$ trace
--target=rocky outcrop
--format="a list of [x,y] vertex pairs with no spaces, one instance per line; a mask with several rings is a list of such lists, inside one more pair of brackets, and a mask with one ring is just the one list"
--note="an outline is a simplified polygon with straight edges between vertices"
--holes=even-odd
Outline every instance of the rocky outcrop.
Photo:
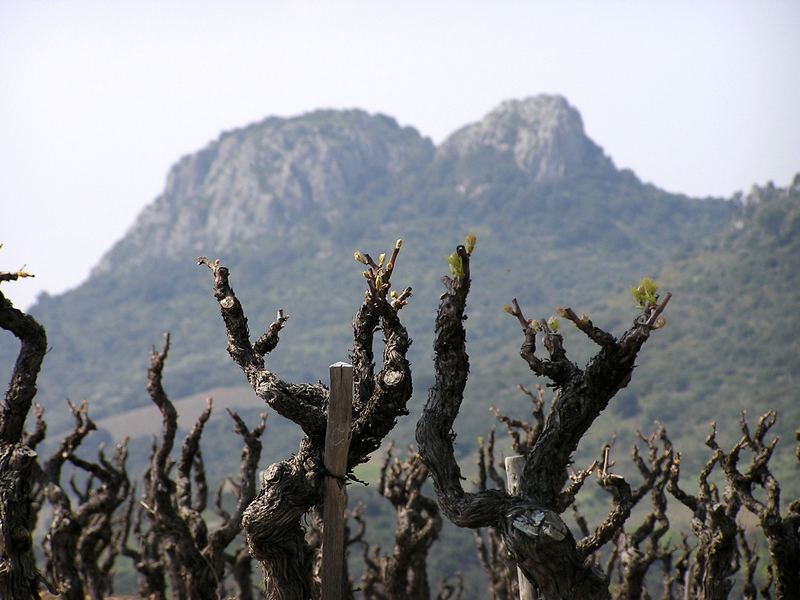
[[122,241],[116,244],[95,269],[94,274],[106,273],[116,266],[136,264],[156,258],[186,256],[229,247],[232,243],[251,240],[279,229],[287,231],[307,223],[316,231],[349,199],[370,186],[374,188],[400,173],[419,171],[434,158],[486,165],[488,152],[504,165],[516,165],[527,179],[537,182],[553,182],[582,171],[601,169],[605,173],[616,173],[612,161],[585,135],[580,114],[561,96],[542,95],[521,100],[505,101],[479,122],[466,126],[449,137],[438,149],[411,127],[400,127],[394,119],[357,110],[342,111],[322,110],[291,118],[270,118],[247,127],[225,133],[199,152],[183,157],[169,172],[164,193],[145,209]]
[[144,210],[126,236],[104,258],[94,272],[99,273],[112,269],[116,261],[142,260],[151,257],[175,256],[181,251],[197,254],[212,248],[225,248],[235,241],[241,241],[304,222],[315,222],[316,228],[349,197],[370,184],[402,171],[413,168],[433,156],[433,145],[412,128],[399,126],[394,119],[380,115],[371,115],[361,110],[337,111],[328,110],[286,119],[273,117],[245,128],[226,133],[199,152],[182,158],[170,171],[163,194]]
[[464,160],[476,159],[485,160],[487,153],[495,153],[514,162],[519,168],[538,182],[556,181],[578,171],[598,168],[611,172],[615,169],[613,164],[600,148],[585,135],[581,115],[563,97],[555,95],[541,95],[521,100],[511,100],[502,103],[479,122],[466,126],[453,134],[438,148],[438,158]]

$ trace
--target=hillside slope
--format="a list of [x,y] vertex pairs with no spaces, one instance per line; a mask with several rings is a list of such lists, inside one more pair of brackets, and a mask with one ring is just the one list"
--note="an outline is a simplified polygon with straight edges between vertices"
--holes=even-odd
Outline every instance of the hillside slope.
[[[685,250],[683,256],[665,265],[659,278],[674,291],[677,302],[670,308],[669,325],[672,330],[642,362],[641,372],[642,400],[646,415],[659,417],[674,428],[686,428],[686,415],[691,415],[691,428],[684,435],[701,439],[710,420],[718,420],[722,431],[734,437],[737,417],[742,410],[755,418],[771,408],[780,411],[776,431],[785,441],[784,450],[792,447],[794,430],[800,425],[800,320],[795,316],[800,288],[800,178],[799,174],[787,188],[777,188],[772,184],[753,188],[746,197],[733,200],[741,207],[739,213],[719,235]],[[782,452],[784,472],[796,481],[796,464],[789,452]],[[664,365],[669,365],[666,379],[658,372]],[[668,411],[657,411],[658,406],[670,407]]]

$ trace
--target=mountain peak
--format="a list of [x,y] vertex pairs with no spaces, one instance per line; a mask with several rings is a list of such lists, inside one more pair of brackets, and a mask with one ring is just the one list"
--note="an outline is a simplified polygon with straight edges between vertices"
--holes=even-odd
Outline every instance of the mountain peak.
[[270,232],[304,223],[324,221],[335,214],[345,200],[357,195],[367,186],[429,159],[434,150],[431,142],[411,127],[400,127],[393,118],[355,110],[320,110],[289,118],[271,117],[243,128],[227,132],[198,152],[184,157],[170,170],[164,192],[142,212],[131,230],[103,259],[93,272],[98,273],[109,271],[117,260],[142,262],[148,258],[204,253],[228,247],[238,240],[256,238]]
[[582,128],[581,116],[576,109],[570,105],[566,98],[557,94],[542,94],[519,99],[511,99],[503,101],[486,116],[513,115],[523,119],[530,123],[534,123],[542,119],[566,119],[576,121],[578,127]]
[[447,139],[439,149],[440,156],[467,159],[474,156],[484,156],[487,150],[510,156],[518,167],[541,182],[559,180],[572,171],[600,167],[613,170],[613,164],[603,153],[602,149],[586,136],[580,114],[561,95],[539,95],[523,99],[504,101],[480,121],[462,128]]

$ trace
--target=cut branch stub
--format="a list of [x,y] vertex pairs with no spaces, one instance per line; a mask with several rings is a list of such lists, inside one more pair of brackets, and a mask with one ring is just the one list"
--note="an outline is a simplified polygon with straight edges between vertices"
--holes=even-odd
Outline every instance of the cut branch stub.
[[[367,294],[374,301],[386,300],[386,296],[391,287],[391,277],[395,267],[399,253],[403,243],[402,239],[397,239],[389,261],[385,262],[385,254],[381,254],[377,264],[369,254],[362,254],[358,249],[354,253],[354,259],[369,268],[362,273],[367,281]],[[411,295],[411,288],[407,287],[401,293],[391,292],[392,305],[395,310],[399,310],[407,304],[407,300]]]
[[[44,328],[31,316],[15,308],[10,301],[0,291],[0,328],[9,331],[20,340],[21,345],[6,393],[0,408],[0,442],[12,444],[20,442],[23,436],[24,424],[37,390],[36,383],[43,359],[47,349],[47,340]],[[16,280],[19,274],[0,273],[0,281]]]
[[[411,295],[411,287],[406,289],[390,301],[386,297],[402,244],[402,240],[396,241],[390,260],[383,266],[365,273],[368,283],[365,299],[353,321],[354,343],[351,355],[353,369],[354,385],[352,437],[348,461],[348,470],[366,461],[371,453],[378,449],[386,435],[392,430],[398,417],[408,414],[406,405],[412,394],[411,368],[406,356],[411,343],[407,331],[400,321],[399,312]],[[376,375],[373,351],[373,337],[379,326],[384,338],[383,367]]]
[[[31,523],[35,523],[32,499],[32,487],[38,469],[36,452],[20,443],[14,422],[16,418],[13,414],[22,409],[31,386],[35,389],[35,379],[38,365],[32,373],[27,367],[31,362],[23,358],[21,350],[4,406],[8,426],[4,428],[5,439],[0,439],[0,463],[3,469],[0,484],[0,598],[39,599],[38,587],[42,578],[36,567]],[[0,315],[13,306],[0,294]],[[27,375],[33,375],[33,379],[26,379]],[[26,376],[20,378],[24,371]]]
[[265,367],[265,355],[278,345],[278,335],[288,318],[283,311],[279,311],[276,321],[269,326],[266,333],[253,345],[250,340],[248,323],[242,306],[229,284],[229,270],[220,264],[220,260],[210,261],[205,257],[199,257],[197,263],[208,266],[214,276],[214,295],[218,302],[228,336],[228,351],[233,360],[240,366],[256,394],[278,413],[298,424],[308,436],[320,441],[324,440],[325,424],[325,406],[328,400],[328,391],[322,384],[291,384],[283,381]]

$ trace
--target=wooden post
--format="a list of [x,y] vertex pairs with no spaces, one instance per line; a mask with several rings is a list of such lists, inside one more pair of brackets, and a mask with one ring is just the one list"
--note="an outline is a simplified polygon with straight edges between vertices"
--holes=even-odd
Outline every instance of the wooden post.
[[324,456],[325,467],[331,476],[326,476],[324,483],[321,580],[322,600],[341,600],[344,596],[344,542],[344,512],[347,500],[344,478],[346,473],[348,452],[350,442],[353,387],[353,366],[340,362],[330,366],[330,394]]
[[[508,492],[513,495],[517,495],[519,488],[525,465],[526,457],[521,455],[505,457],[505,465],[507,476],[508,488]],[[519,596],[520,600],[535,600],[535,589],[533,585],[518,566],[517,571],[518,576]]]

